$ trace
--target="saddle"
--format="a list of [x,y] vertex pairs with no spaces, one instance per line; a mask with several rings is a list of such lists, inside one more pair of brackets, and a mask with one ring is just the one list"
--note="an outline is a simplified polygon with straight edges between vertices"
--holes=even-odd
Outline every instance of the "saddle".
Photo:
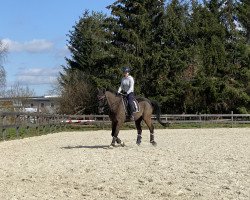
[[[122,100],[123,104],[126,115],[127,117],[129,114],[129,109],[130,109],[129,107],[127,98],[124,96],[123,95]],[[131,113],[132,111],[132,113],[136,113],[140,111],[140,109],[138,101],[134,98],[133,101],[133,105]]]

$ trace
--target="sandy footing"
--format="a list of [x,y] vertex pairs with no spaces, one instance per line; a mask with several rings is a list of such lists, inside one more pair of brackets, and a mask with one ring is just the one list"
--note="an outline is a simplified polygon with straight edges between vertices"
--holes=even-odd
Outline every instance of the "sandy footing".
[[61,200],[65,199],[80,200],[84,199],[95,200],[127,199],[132,200],[160,200],[191,199],[206,200],[229,199],[250,200],[250,129],[245,128],[239,129],[233,128],[231,129],[172,129],[156,130],[155,137],[158,147],[153,147],[149,142],[149,132],[144,129],[141,147],[136,145],[136,130],[121,131],[119,136],[125,143],[126,147],[106,148],[111,142],[110,131],[76,132],[64,132],[19,140],[3,142],[0,143],[0,200],[49,200],[54,199]]

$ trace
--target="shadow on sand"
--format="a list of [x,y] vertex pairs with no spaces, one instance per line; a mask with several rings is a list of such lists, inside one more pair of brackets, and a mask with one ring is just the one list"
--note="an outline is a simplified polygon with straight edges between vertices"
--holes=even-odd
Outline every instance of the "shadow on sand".
[[86,146],[79,145],[77,146],[73,146],[61,147],[61,149],[82,149],[80,148],[87,149],[96,149],[103,148],[107,148],[110,146],[108,145],[100,145]]

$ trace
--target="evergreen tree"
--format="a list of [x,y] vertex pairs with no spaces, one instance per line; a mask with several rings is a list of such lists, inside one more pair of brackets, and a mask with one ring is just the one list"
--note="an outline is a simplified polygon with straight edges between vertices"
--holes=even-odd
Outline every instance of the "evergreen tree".
[[223,7],[222,12],[222,20],[225,27],[226,33],[226,55],[227,57],[225,67],[227,67],[227,71],[224,73],[228,80],[225,80],[226,85],[224,93],[224,96],[227,96],[227,103],[229,108],[237,112],[246,112],[249,108],[249,97],[246,92],[246,89],[249,83],[249,79],[248,75],[250,71],[249,61],[249,54],[247,55],[246,43],[246,39],[243,37],[239,28],[237,28],[237,12],[236,1],[232,0],[228,0]]
[[155,80],[156,84],[154,86],[157,90],[157,98],[162,104],[162,108],[163,112],[172,113],[179,113],[185,112],[185,98],[187,91],[189,83],[185,76],[185,73],[188,68],[188,53],[189,45],[187,42],[187,28],[186,30],[188,19],[188,7],[186,4],[182,4],[177,0],[172,0],[167,6],[165,12],[164,22],[164,26],[161,31],[162,35],[161,44],[162,49],[161,50],[162,54],[161,58],[162,62],[161,62],[157,71],[158,75]]
[[[121,0],[114,3],[110,6],[112,16],[110,20],[112,23],[112,29],[111,27],[113,33],[112,38],[113,52],[114,58],[117,62],[113,62],[114,69],[118,73],[120,68],[124,65],[128,65],[132,67],[132,74],[135,78],[136,83],[135,87],[137,94],[144,94],[149,97],[148,92],[150,90],[152,95],[155,92],[149,88],[152,75],[153,68],[152,63],[155,55],[152,50],[156,45],[154,41],[156,38],[156,32],[157,26],[161,21],[162,16],[164,11],[164,1],[154,0],[143,0],[145,1],[137,0],[134,1],[130,0]],[[160,40],[156,42],[160,44]]]
[[[109,56],[108,51],[108,43],[106,39],[105,20],[106,16],[101,13],[94,13],[94,12],[90,15],[88,11],[86,11],[74,27],[73,31],[70,31],[68,45],[69,49],[71,53],[71,58],[66,58],[67,65],[62,67],[64,71],[61,75],[59,81],[63,88],[62,94],[63,98],[62,105],[65,112],[77,112],[76,108],[82,109],[88,107],[96,101],[95,91],[92,89],[94,88],[103,86],[108,85],[111,79],[106,73],[108,65]],[[77,89],[78,87],[82,87],[82,89]],[[84,101],[80,100],[84,99]]]
[[[106,16],[101,13],[97,13],[93,12],[91,16],[88,11],[85,11],[82,18],[76,24],[73,31],[70,31],[69,38],[69,44],[68,46],[71,53],[72,58],[66,58],[67,64],[64,68],[66,74],[71,72],[71,70],[81,70],[83,77],[82,78],[90,84],[93,84],[99,86],[104,84],[105,86],[104,80],[108,81],[109,80],[106,75],[107,64],[110,56],[108,53],[108,42],[106,38],[107,33],[105,29],[105,20]],[[63,74],[62,79],[63,81]]]
[[220,5],[219,1],[215,0],[210,0],[212,1],[206,2],[205,6],[198,4],[193,4],[193,12],[191,18],[191,23],[189,29],[189,36],[193,46],[191,50],[191,55],[193,55],[193,59],[191,61],[196,73],[195,74],[194,80],[192,83],[192,94],[194,101],[194,105],[189,104],[191,111],[195,112],[218,112],[220,108],[220,93],[222,81],[223,74],[226,57],[225,48],[225,31],[223,26],[220,21]]
[[[238,20],[241,25],[243,36],[245,36],[246,40],[246,44],[244,45],[245,49],[245,51],[241,52],[241,55],[245,58],[244,61],[242,59],[240,60],[239,60],[243,65],[242,60],[247,68],[247,70],[245,70],[247,79],[247,82],[245,78],[244,80],[247,85],[246,90],[246,91],[249,97],[250,95],[250,71],[249,73],[250,65],[250,1],[248,0],[240,0],[237,5],[237,14]],[[248,112],[250,109],[250,105],[248,105]]]
[[[192,24],[190,30],[191,38],[194,43],[194,58],[196,58],[197,68],[197,73],[194,81],[192,85],[192,92],[194,97],[195,105],[192,109],[201,112],[213,113],[224,112],[229,112],[233,110],[237,112],[243,112],[245,108],[241,108],[248,105],[249,98],[245,91],[245,86],[244,82],[247,78],[246,74],[247,68],[238,62],[244,60],[241,53],[244,51],[241,38],[238,31],[237,31],[234,19],[234,13],[235,11],[233,1],[227,1],[227,4],[223,4],[223,1],[216,0],[206,1],[205,6],[199,5],[194,6],[192,17]],[[239,107],[240,104],[243,107]]]
[[[69,48],[72,54],[72,58],[66,58],[67,63],[61,76],[61,84],[64,88],[64,96],[79,98],[87,94],[92,94],[82,99],[83,104],[75,99],[68,111],[80,104],[82,108],[86,108],[87,104],[91,104],[95,101],[94,88],[99,87],[118,87],[120,83],[122,66],[127,65],[132,66],[132,75],[136,78],[135,90],[138,95],[143,95],[161,102],[163,113],[194,113],[198,112],[209,113],[226,113],[232,111],[244,113],[250,111],[250,62],[249,37],[249,1],[241,0],[204,0],[203,4],[196,0],[188,4],[178,0],[169,0],[165,6],[165,0],[118,0],[109,6],[112,15],[108,17],[100,13],[91,13],[85,12],[69,35]],[[82,89],[78,89],[76,85],[81,85]],[[238,23],[244,28],[239,29]]]
[[237,5],[237,9],[238,11],[237,15],[240,23],[242,26],[244,30],[244,32],[246,36],[248,44],[250,44],[250,1],[248,0],[240,0]]

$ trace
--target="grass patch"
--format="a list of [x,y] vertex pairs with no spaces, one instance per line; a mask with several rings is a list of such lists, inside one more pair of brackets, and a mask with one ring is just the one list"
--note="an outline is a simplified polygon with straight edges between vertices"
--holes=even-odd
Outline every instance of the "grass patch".
[[[75,124],[69,124],[62,126],[49,125],[37,127],[22,127],[17,129],[15,128],[9,128],[4,131],[0,129],[0,141],[6,140],[10,140],[19,139],[37,136],[49,134],[59,132],[65,132],[84,131],[88,131],[107,130],[111,131],[111,124],[103,124],[99,123],[101,124],[91,124],[87,125]],[[154,124],[155,129],[188,129],[211,128],[250,128],[250,124],[241,124],[235,123],[231,124],[223,123],[196,123],[170,124],[169,127],[164,127],[161,125],[157,123]],[[121,128],[121,130],[127,130],[132,129],[136,130],[136,125],[132,122],[128,122],[130,123],[125,123]],[[148,129],[148,128],[145,123],[142,123],[142,129]]]

